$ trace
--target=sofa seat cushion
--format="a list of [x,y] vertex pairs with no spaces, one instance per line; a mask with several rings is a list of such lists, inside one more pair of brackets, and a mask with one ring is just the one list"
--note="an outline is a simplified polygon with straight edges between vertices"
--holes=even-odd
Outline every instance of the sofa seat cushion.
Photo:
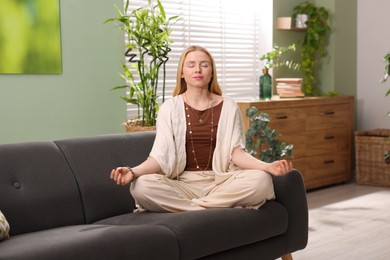
[[288,217],[287,212],[283,205],[277,202],[274,201],[265,203],[259,210],[233,208],[211,209],[190,212],[172,213],[155,213],[149,212],[125,214],[96,222],[100,224],[125,225],[131,225],[154,224],[151,226],[164,226],[172,230],[176,235],[180,249],[180,259],[194,259],[219,252],[264,240],[268,238],[280,235],[286,232],[288,224]]
[[171,260],[178,259],[178,250],[175,236],[172,231],[162,226],[139,225],[135,226],[118,226],[96,225],[78,225],[74,226],[64,227],[14,236],[0,243],[0,259],[35,259],[44,260],[48,259],[52,260],[84,259],[104,260],[111,259],[164,259]]

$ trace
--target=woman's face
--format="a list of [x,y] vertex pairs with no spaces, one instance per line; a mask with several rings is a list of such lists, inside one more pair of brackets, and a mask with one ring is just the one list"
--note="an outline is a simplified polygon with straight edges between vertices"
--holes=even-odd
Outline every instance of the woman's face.
[[212,63],[209,57],[205,52],[201,51],[192,51],[187,54],[183,63],[182,76],[187,84],[187,88],[193,87],[198,88],[203,88],[208,89],[209,82],[211,81],[212,75]]

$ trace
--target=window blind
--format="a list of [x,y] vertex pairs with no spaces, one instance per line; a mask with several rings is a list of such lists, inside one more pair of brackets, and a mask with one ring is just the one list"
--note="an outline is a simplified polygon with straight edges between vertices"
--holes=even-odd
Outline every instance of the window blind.
[[[169,54],[169,60],[166,65],[166,88],[165,99],[169,99],[176,83],[176,72],[180,56],[186,47],[193,45],[200,45],[207,48],[215,58],[218,79],[224,95],[230,96],[238,100],[248,100],[257,99],[259,94],[259,78],[261,70],[260,56],[271,49],[272,45],[272,0],[257,1],[253,0],[228,1],[224,0],[160,0],[165,10],[167,17],[178,16],[182,18],[171,27],[172,31],[170,38],[174,41]],[[147,0],[132,0],[130,4],[130,11],[147,4]],[[128,119],[134,118],[137,114],[137,108],[133,105],[128,105],[127,110]],[[161,77],[158,82],[163,82]],[[163,102],[161,97],[159,103]],[[162,94],[161,89],[158,95]]]

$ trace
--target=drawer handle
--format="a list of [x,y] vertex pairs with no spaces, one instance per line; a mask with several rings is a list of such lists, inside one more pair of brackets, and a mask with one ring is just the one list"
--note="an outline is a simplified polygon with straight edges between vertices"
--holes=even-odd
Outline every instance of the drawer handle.
[[333,115],[336,113],[333,111],[325,111],[324,114],[327,115]]
[[282,115],[280,116],[276,116],[276,119],[288,119],[288,116],[286,115]]
[[327,135],[329,136],[325,136],[324,139],[326,140],[330,140],[336,138],[332,135]]
[[334,160],[326,160],[325,159],[324,164],[329,164],[334,163]]

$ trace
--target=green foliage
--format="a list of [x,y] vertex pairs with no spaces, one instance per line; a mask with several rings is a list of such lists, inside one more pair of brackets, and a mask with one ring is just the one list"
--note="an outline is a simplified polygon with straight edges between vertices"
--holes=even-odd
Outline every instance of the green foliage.
[[294,52],[296,49],[295,43],[287,47],[283,46],[274,45],[271,51],[265,54],[259,59],[263,61],[265,68],[270,69],[276,67],[282,67],[284,66],[290,69],[297,70],[299,70],[300,66],[300,64],[291,60],[281,60],[282,56],[287,52],[292,51]]
[[[385,62],[384,73],[384,75],[381,81],[381,83],[385,83],[387,80],[390,74],[390,52],[389,52],[383,57],[383,61]],[[386,94],[386,96],[390,95],[390,89],[389,89]]]
[[[390,52],[389,52],[383,57],[383,61],[385,62],[384,73],[384,75],[381,81],[381,83],[385,83],[387,80],[390,74]],[[386,93],[386,96],[389,96],[390,94],[390,88],[389,88]],[[388,112],[387,115],[390,116],[390,112]],[[387,156],[390,158],[390,155]]]
[[164,103],[165,95],[165,80],[166,70],[165,66],[168,59],[168,55],[171,50],[169,45],[174,42],[168,38],[172,31],[170,28],[173,23],[179,19],[178,16],[167,18],[163,6],[159,0],[154,5],[154,0],[148,0],[148,4],[130,12],[130,0],[126,0],[124,14],[117,6],[118,17],[106,20],[106,22],[116,22],[119,29],[125,32],[127,38],[125,55],[131,64],[129,69],[125,64],[122,64],[123,73],[121,75],[126,81],[126,85],[114,87],[113,90],[124,89],[129,89],[129,96],[120,96],[123,100],[138,107],[138,119],[142,125],[149,126],[155,125],[158,110],[157,95],[157,91],[159,84],[158,80],[161,66],[163,71],[162,94],[162,100]]
[[339,96],[340,95],[337,91],[333,90],[332,90],[328,91],[328,92],[323,95],[329,97]]
[[251,123],[249,128],[246,134],[246,147],[250,154],[255,157],[263,161],[268,162],[272,162],[281,159],[286,156],[292,156],[293,146],[292,144],[287,144],[284,142],[279,142],[278,137],[282,135],[267,125],[270,121],[269,115],[263,112],[259,114],[259,110],[255,107],[251,107],[246,110],[246,116],[250,119]]
[[305,14],[309,17],[306,23],[306,31],[301,48],[301,55],[302,59],[301,64],[301,70],[304,75],[304,80],[302,88],[304,94],[308,96],[319,95],[321,94],[320,88],[316,79],[316,75],[321,59],[327,55],[326,48],[327,40],[331,29],[329,23],[329,11],[323,7],[319,7],[312,3],[306,1],[299,4],[293,10],[293,15],[294,19],[298,14]]

